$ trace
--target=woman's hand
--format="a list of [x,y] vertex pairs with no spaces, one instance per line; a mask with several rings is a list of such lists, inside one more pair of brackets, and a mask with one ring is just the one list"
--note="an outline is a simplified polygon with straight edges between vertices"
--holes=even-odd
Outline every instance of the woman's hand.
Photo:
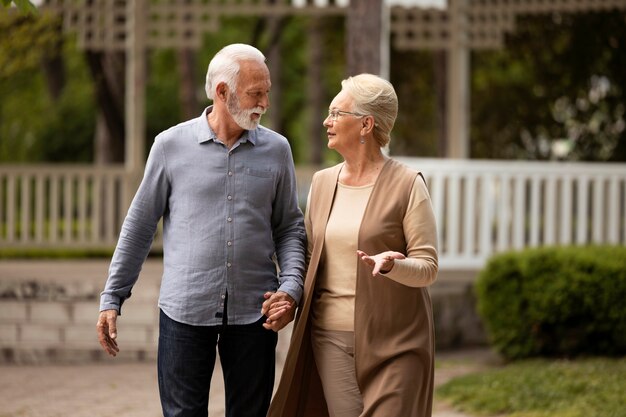
[[289,322],[293,320],[295,316],[296,304],[294,299],[286,293],[281,291],[276,292],[267,292],[264,294],[265,302],[263,303],[261,312],[266,318],[265,323],[262,324],[264,328],[277,332],[286,326]]
[[394,265],[394,259],[403,259],[406,257],[401,253],[393,251],[387,251],[371,256],[360,250],[357,250],[357,254],[361,260],[373,268],[372,275],[375,276],[379,273],[386,273],[390,272]]

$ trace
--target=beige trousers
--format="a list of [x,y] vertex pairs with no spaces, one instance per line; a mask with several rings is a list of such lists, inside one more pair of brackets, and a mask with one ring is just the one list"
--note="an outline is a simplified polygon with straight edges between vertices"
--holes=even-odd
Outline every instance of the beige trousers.
[[311,340],[313,352],[317,368],[321,381],[330,417],[358,417],[363,410],[363,403],[361,394],[357,384],[356,378],[354,356],[354,333],[349,331],[335,331],[325,330],[314,327],[312,331]]

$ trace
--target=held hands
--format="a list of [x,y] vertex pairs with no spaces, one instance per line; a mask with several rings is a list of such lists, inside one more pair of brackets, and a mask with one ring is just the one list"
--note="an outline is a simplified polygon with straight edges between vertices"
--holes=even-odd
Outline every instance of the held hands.
[[264,295],[265,301],[262,306],[262,314],[266,316],[266,322],[262,324],[264,328],[270,330],[277,332],[283,328],[294,319],[295,315],[296,305],[295,300],[285,292],[279,291],[277,292],[266,292]]
[[393,251],[387,251],[374,255],[370,256],[361,250],[357,250],[357,254],[360,259],[373,268],[372,275],[375,276],[379,273],[386,273],[390,272],[394,265],[394,259],[403,259],[406,257],[401,253]]
[[119,350],[116,339],[117,336],[116,321],[118,313],[116,310],[105,310],[100,313],[96,326],[99,342],[103,349],[111,356],[115,356]]

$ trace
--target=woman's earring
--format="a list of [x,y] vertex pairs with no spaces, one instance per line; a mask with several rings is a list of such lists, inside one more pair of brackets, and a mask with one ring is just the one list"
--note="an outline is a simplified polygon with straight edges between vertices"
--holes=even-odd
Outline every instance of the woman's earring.
[[360,142],[361,144],[365,144],[365,140],[364,137],[361,136],[360,138]]

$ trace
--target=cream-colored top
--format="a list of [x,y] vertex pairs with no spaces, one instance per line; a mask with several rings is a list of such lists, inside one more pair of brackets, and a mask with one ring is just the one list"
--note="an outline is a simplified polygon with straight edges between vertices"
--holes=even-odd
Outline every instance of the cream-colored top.
[[358,259],[356,254],[359,230],[365,209],[373,188],[374,184],[358,187],[348,186],[338,182],[335,196],[326,229],[322,266],[317,281],[315,303],[313,311],[313,324],[317,327],[327,330],[353,331],[354,326],[354,301]]
[[[318,274],[312,319],[315,326],[327,330],[354,331],[354,300],[358,258],[356,254],[359,229],[374,184],[358,187],[353,187],[338,183],[326,230],[321,266]],[[413,237],[419,234],[421,216],[414,215],[419,209],[419,205],[427,201],[428,192],[421,177],[417,176],[412,188],[406,215],[403,221],[403,229],[409,246]],[[419,279],[422,266],[418,259],[408,258],[401,260],[396,260],[390,272],[381,275],[407,286],[420,287],[429,285],[431,281],[423,281]]]

